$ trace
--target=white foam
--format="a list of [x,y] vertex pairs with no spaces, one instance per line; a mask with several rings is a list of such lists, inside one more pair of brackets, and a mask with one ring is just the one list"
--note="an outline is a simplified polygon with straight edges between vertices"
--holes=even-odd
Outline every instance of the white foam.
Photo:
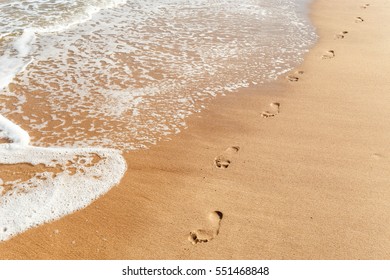
[[109,0],[107,1],[101,1],[97,3],[90,3],[90,5],[85,7],[84,11],[77,16],[72,17],[70,21],[59,23],[55,25],[50,25],[34,29],[34,31],[38,33],[42,33],[61,32],[73,27],[73,26],[81,24],[88,21],[92,19],[93,15],[99,12],[104,9],[109,9],[125,4],[127,0]]
[[30,143],[30,138],[29,134],[20,127],[1,115],[0,116],[0,129],[2,132],[4,137],[5,137],[12,141],[13,143],[26,146]]
[[[147,147],[186,127],[186,118],[194,112],[199,112],[210,99],[255,84],[260,84],[276,78],[301,60],[299,48],[307,48],[313,37],[312,30],[297,10],[300,1],[289,0],[277,1],[266,0],[218,1],[196,0],[190,1],[172,0],[115,1],[105,0],[51,0],[48,8],[47,1],[16,1],[12,11],[19,9],[24,18],[18,17],[9,24],[24,21],[25,25],[17,25],[15,36],[21,36],[20,30],[28,28],[36,33],[35,42],[26,35],[21,45],[30,46],[30,55],[35,58],[26,71],[20,73],[14,81],[18,87],[29,93],[28,101],[44,105],[46,110],[37,117],[26,110],[24,126],[36,130],[33,145],[44,146],[49,142],[59,146],[74,147],[98,146],[130,150]],[[6,109],[0,108],[0,113],[11,116],[16,113],[13,97],[20,98],[20,92],[16,92],[9,103],[13,105]],[[27,57],[20,58],[27,48],[17,48],[19,57],[15,65],[25,65]],[[1,8],[0,20],[11,18],[18,13],[5,14],[7,7]],[[11,73],[3,84],[7,84],[21,68],[15,66]],[[16,110],[21,113],[29,105],[20,101]],[[119,8],[100,10],[119,4],[125,4]],[[5,61],[1,65],[11,65]],[[27,9],[30,4],[36,6]],[[15,43],[11,46],[15,52]]]
[[[30,91],[42,92],[47,105],[48,111],[43,120],[31,116],[28,124],[30,129],[40,128],[34,144],[42,147],[48,141],[61,145],[84,147],[90,144],[128,150],[146,147],[186,127],[185,118],[195,112],[199,112],[207,101],[219,95],[232,92],[255,83],[260,84],[276,78],[283,69],[291,69],[289,62],[299,63],[298,46],[306,48],[312,39],[311,29],[291,22],[305,22],[296,12],[295,1],[244,0],[239,2],[227,0],[210,2],[205,0],[184,1],[178,0],[157,0],[129,1],[118,9],[107,10],[97,13],[98,7],[113,1],[89,1],[94,8],[83,8],[83,13],[70,14],[71,20],[66,22],[55,19],[53,26],[47,25],[37,31],[40,35],[36,39],[34,56],[35,60],[26,72],[18,76],[19,85],[28,87]],[[81,25],[66,25],[70,23],[76,24],[90,18]],[[194,102],[181,102],[177,100],[191,100]],[[72,116],[72,122],[63,121]],[[274,73],[270,69],[281,70]],[[56,132],[50,131],[55,126]],[[75,128],[74,123],[81,124]],[[49,121],[44,128],[45,121]]]
[[30,52],[31,48],[32,45],[35,40],[35,34],[34,30],[30,29],[25,29],[21,36],[14,42],[14,48],[18,51],[19,55],[23,57],[27,56]]
[[[41,34],[64,31],[76,25],[81,24],[91,19],[93,15],[104,9],[110,9],[126,3],[126,0],[102,0],[100,1],[90,1],[86,3],[81,2],[76,4],[87,6],[80,7],[70,15],[65,16],[61,19],[61,14],[70,9],[69,7],[62,12],[58,11],[47,11],[44,9],[39,10],[39,4],[45,5],[45,3],[35,2],[30,5],[36,6],[37,14],[31,18],[31,12],[29,6],[24,3],[13,2],[11,3],[0,3],[0,9],[2,13],[0,20],[8,23],[0,26],[0,39],[7,38],[11,41],[11,45],[18,52],[15,54],[9,49],[5,49],[4,53],[0,58],[0,91],[8,85],[18,73],[23,72],[26,68],[34,59],[28,55],[31,55],[33,45],[37,35]],[[55,2],[58,6],[71,4],[60,0]],[[39,22],[48,17],[47,23],[39,26]],[[58,14],[60,18],[50,20],[53,14]],[[14,15],[20,15],[20,18],[13,18]],[[37,12],[45,12],[42,16]],[[54,8],[56,5],[52,5]]]
[[23,71],[32,61],[31,59],[26,62],[23,58],[19,57],[13,57],[8,55],[4,55],[0,57],[0,90],[8,86],[9,83],[13,80],[16,75],[17,74]]
[[[0,242],[5,240],[30,228],[62,217],[85,207],[115,185],[119,183],[126,170],[126,163],[119,150],[94,148],[71,149],[65,148],[45,148],[28,146],[30,138],[27,132],[4,117],[0,115],[0,129],[4,135],[15,143],[9,144],[0,144],[0,165],[27,163],[33,165],[43,164],[48,170],[44,172],[32,174],[30,178],[24,181],[18,178],[12,181],[0,177]],[[4,186],[7,186],[7,191],[4,191]]]

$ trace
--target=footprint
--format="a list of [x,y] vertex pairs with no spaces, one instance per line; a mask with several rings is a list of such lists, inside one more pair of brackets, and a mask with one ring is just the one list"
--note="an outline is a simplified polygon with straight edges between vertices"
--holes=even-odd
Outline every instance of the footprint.
[[371,5],[369,4],[365,4],[359,7],[362,9],[366,9]]
[[299,79],[300,78],[294,75],[289,75],[286,77],[288,81],[293,82],[297,82]]
[[298,71],[296,71],[295,74],[291,74],[287,76],[286,77],[287,80],[291,82],[297,82],[299,79],[299,75],[301,75],[305,72],[301,70]]
[[263,118],[267,118],[276,116],[280,111],[280,103],[275,102],[270,104],[270,110],[262,112],[261,115]]
[[198,229],[190,232],[188,239],[194,246],[198,243],[205,243],[210,241],[216,237],[219,233],[222,217],[223,219],[223,213],[219,211],[214,211],[209,214],[208,220],[209,219],[210,227],[206,229]]
[[360,23],[364,21],[364,19],[360,17],[356,17],[355,20],[356,23]]
[[332,50],[327,51],[325,54],[322,55],[322,59],[331,59],[335,57],[335,52]]
[[385,156],[379,153],[376,153],[372,154],[372,157],[377,160],[380,160],[385,158]]
[[216,167],[225,169],[228,168],[231,162],[231,159],[235,153],[236,154],[239,150],[241,148],[237,146],[234,146],[227,148],[222,154],[216,157],[214,161],[216,166]]
[[348,31],[343,31],[335,35],[335,39],[344,39],[346,34],[348,34]]

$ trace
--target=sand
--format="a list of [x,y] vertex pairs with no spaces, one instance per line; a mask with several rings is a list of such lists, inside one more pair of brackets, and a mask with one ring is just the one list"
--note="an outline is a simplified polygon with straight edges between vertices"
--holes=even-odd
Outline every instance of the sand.
[[390,259],[390,148],[388,141],[390,134],[390,79],[390,43],[389,2],[385,0],[371,0],[364,9],[359,1],[317,0],[311,7],[311,16],[320,38],[299,67],[276,82],[216,98],[203,113],[189,117],[189,128],[169,141],[160,143],[148,150],[141,150],[125,154],[129,168],[121,184],[86,208],[52,223],[32,229],[0,245],[0,258],[7,259]]

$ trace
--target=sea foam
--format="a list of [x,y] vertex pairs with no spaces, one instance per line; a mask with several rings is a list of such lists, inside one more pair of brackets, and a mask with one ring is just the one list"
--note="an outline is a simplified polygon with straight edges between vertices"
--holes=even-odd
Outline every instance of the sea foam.
[[77,210],[84,208],[115,185],[119,183],[126,170],[126,163],[120,151],[111,149],[89,148],[72,149],[62,148],[47,148],[28,146],[30,138],[27,132],[9,120],[0,115],[0,128],[3,137],[6,137],[14,143],[8,144],[0,144],[0,164],[4,170],[7,165],[25,163],[35,166],[44,164],[46,171],[33,173],[28,179],[6,178],[4,172],[0,179],[0,241],[4,241],[15,235],[28,229],[50,221],[58,219]]
[[31,49],[31,45],[32,45],[35,39],[35,34],[34,30],[30,29],[25,29],[21,36],[14,42],[14,48],[18,51],[19,55],[24,57],[25,56],[29,54]]
[[[72,4],[65,0],[55,0],[49,5],[44,1],[32,1],[28,5],[24,2],[5,1],[0,4],[0,22],[5,23],[0,25],[0,40],[5,41],[0,43],[0,90],[10,84],[17,74],[23,72],[33,60],[32,53],[34,49],[34,44],[36,37],[43,34],[61,32],[90,20],[94,15],[102,10],[113,8],[119,5],[126,3],[126,0],[106,0],[74,1]],[[75,7],[73,11],[71,7]]]
[[[45,146],[47,142],[62,146],[82,147],[98,146],[128,150],[147,148],[186,128],[187,117],[202,110],[205,104],[217,96],[236,91],[251,84],[259,84],[276,79],[298,63],[314,38],[313,31],[302,16],[297,11],[297,1],[289,0],[274,1],[270,0],[215,1],[197,0],[192,1],[172,0],[156,0],[128,1],[118,8],[97,11],[104,1],[95,1],[101,4],[86,8],[69,22],[54,18],[54,26],[46,25],[38,31],[32,52],[34,60],[24,72],[18,75],[15,80],[16,85],[26,90],[18,93],[42,104],[48,109],[37,117],[25,110],[30,120],[25,123],[27,129],[36,131],[37,137],[32,140],[35,146]],[[0,109],[5,116],[13,116],[8,112]],[[24,110],[28,104],[24,104],[19,107]],[[82,24],[75,24],[89,18]],[[57,0],[58,4],[66,0]],[[13,105],[13,98],[8,102]],[[71,118],[72,122],[64,121]]]
[[12,141],[13,143],[18,144],[25,146],[29,145],[30,139],[30,135],[19,126],[15,124],[1,115],[0,116],[0,131],[2,131],[3,137],[8,139]]

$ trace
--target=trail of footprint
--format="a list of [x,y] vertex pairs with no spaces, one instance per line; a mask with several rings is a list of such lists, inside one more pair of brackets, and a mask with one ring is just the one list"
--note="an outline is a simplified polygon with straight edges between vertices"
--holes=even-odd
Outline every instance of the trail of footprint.
[[343,31],[335,35],[335,39],[344,39],[346,34],[348,34],[348,31]]
[[210,241],[216,237],[219,233],[222,217],[223,219],[223,213],[219,211],[214,211],[209,214],[208,220],[209,219],[210,226],[206,229],[198,229],[190,232],[188,239],[194,246],[198,243],[205,243]]
[[280,103],[275,102],[270,104],[270,110],[261,112],[261,116],[264,118],[267,118],[276,116],[280,111]]
[[231,161],[231,159],[235,153],[236,154],[239,150],[241,148],[237,146],[234,146],[227,148],[223,153],[215,158],[214,162],[216,166],[216,167],[226,169],[230,165]]
[[329,50],[324,54],[322,55],[322,59],[331,59],[335,57],[335,53],[334,50]]
[[293,74],[291,74],[287,76],[286,77],[287,80],[291,82],[297,82],[299,80],[299,76],[303,74],[305,72],[300,70],[298,71],[297,71]]
[[360,17],[356,17],[355,20],[356,23],[359,23],[364,22],[364,19]]

